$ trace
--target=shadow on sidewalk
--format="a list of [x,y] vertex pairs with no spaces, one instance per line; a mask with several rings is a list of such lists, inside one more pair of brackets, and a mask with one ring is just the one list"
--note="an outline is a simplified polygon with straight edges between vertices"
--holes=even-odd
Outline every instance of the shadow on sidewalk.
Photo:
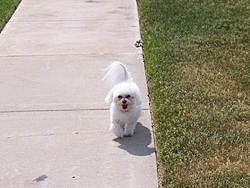
[[146,156],[151,154],[155,152],[155,148],[152,148],[148,147],[151,143],[152,138],[151,137],[151,133],[149,129],[138,122],[136,127],[135,134],[133,137],[125,137],[122,139],[117,138],[113,140],[121,145],[117,146],[121,149],[125,150],[129,153],[133,155],[142,156]]

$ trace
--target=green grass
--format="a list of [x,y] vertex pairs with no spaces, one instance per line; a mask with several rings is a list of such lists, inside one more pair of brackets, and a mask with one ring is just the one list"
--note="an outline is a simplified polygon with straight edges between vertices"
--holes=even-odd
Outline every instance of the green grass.
[[21,0],[0,0],[0,32],[1,32],[5,25],[8,21],[14,12]]
[[250,181],[250,58],[250,2],[246,0],[138,0],[142,37],[144,44],[144,51],[146,71],[149,85],[157,155],[159,180],[160,187],[250,187]]

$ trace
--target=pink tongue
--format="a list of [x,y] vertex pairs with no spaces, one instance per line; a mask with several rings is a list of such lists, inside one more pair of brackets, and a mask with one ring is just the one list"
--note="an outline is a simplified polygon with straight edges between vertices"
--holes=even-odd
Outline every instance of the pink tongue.
[[128,105],[122,105],[123,110],[126,110]]

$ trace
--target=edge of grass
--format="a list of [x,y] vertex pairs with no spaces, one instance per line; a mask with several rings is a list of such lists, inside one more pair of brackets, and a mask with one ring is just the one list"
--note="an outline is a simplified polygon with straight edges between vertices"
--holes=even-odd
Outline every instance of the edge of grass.
[[22,0],[0,0],[0,34],[1,32],[15,11],[21,1]]

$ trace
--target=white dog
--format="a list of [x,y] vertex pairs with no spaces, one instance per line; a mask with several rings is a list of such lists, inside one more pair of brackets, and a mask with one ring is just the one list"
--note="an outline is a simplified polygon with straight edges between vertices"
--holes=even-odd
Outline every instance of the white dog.
[[105,99],[106,102],[110,104],[110,118],[111,124],[109,130],[113,132],[118,138],[123,138],[123,136],[130,137],[134,135],[134,131],[138,120],[141,114],[142,109],[141,105],[142,103],[140,91],[137,85],[134,83],[132,78],[127,70],[126,66],[120,62],[114,61],[108,68],[108,73],[104,76],[103,80],[107,80],[113,88],[109,91]]

